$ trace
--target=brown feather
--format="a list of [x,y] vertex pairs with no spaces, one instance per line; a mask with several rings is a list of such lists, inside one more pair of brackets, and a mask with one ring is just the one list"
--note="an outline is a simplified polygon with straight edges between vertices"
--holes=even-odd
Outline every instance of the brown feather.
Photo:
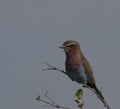
[[96,83],[94,78],[92,69],[88,61],[82,53],[83,52],[80,53],[81,55],[83,66],[85,69],[85,71],[88,77],[90,77],[91,83],[91,84],[95,85]]

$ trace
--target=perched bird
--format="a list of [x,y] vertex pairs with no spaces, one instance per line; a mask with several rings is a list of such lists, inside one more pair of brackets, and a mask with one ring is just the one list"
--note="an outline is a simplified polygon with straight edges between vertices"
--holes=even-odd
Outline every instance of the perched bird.
[[[66,72],[68,76],[71,80],[76,81],[78,83],[84,84],[82,85],[85,87],[89,87],[94,90],[97,95],[101,100],[104,104],[105,105],[107,105],[107,103],[106,103],[102,94],[99,90],[96,85],[95,79],[94,78],[92,69],[88,61],[81,51],[79,43],[77,41],[69,40],[67,41],[66,41],[58,48],[60,48],[64,49],[66,56],[65,66]],[[109,107],[107,108],[110,109],[109,106],[109,105],[105,107]]]

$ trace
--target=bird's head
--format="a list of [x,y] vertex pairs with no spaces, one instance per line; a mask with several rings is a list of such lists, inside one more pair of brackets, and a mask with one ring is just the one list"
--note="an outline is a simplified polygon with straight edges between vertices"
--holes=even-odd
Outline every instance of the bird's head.
[[78,42],[73,40],[70,40],[66,41],[63,43],[64,44],[59,47],[60,48],[64,49],[65,53],[70,53],[78,51],[80,52],[80,46]]

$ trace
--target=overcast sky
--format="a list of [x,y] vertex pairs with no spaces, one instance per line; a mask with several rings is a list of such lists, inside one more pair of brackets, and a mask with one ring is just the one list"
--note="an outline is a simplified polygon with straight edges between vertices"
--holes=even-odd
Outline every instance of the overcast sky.
[[[81,85],[71,81],[68,77],[63,74],[59,72],[53,71],[41,71],[42,68],[46,68],[44,61],[59,68],[64,69],[65,54],[62,49],[57,48],[65,41],[71,39],[78,41],[80,44],[83,52],[88,59],[92,67],[97,84],[98,88],[102,88],[102,92],[106,100],[111,107],[111,109],[119,109],[120,89],[120,69],[119,71],[120,65],[120,0],[55,0],[1,0],[0,3],[0,109],[44,109],[43,104],[35,102],[35,92],[43,96],[47,89],[49,95],[58,103],[72,108],[77,109],[76,105],[74,101],[74,94],[78,89],[83,87]],[[93,93],[90,90],[82,88],[84,89],[84,98],[85,104],[84,109],[102,109],[103,105]]]

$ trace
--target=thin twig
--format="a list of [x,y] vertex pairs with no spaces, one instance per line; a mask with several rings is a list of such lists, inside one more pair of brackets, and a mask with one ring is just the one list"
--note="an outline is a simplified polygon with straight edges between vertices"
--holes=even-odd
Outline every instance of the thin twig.
[[49,97],[48,98],[47,91],[44,96],[46,96],[44,97],[48,99],[48,101],[45,100],[40,98],[39,101],[43,102],[44,103],[48,105],[45,107],[53,107],[63,109],[72,109],[67,107],[66,107],[58,105],[58,104]]
[[44,63],[50,68],[44,69],[41,70],[45,71],[43,70],[55,70],[61,72],[65,74],[66,74],[68,73],[63,70],[61,70],[55,67],[48,64],[49,63]]
[[49,98],[47,94],[48,93],[47,90],[44,96],[51,102],[57,106],[59,105],[57,103],[56,105],[56,101],[55,103],[51,98]]
[[107,109],[110,109],[110,107],[105,100],[106,99],[104,99],[98,94],[97,94],[95,90],[88,86],[89,89],[98,96],[98,97]]

